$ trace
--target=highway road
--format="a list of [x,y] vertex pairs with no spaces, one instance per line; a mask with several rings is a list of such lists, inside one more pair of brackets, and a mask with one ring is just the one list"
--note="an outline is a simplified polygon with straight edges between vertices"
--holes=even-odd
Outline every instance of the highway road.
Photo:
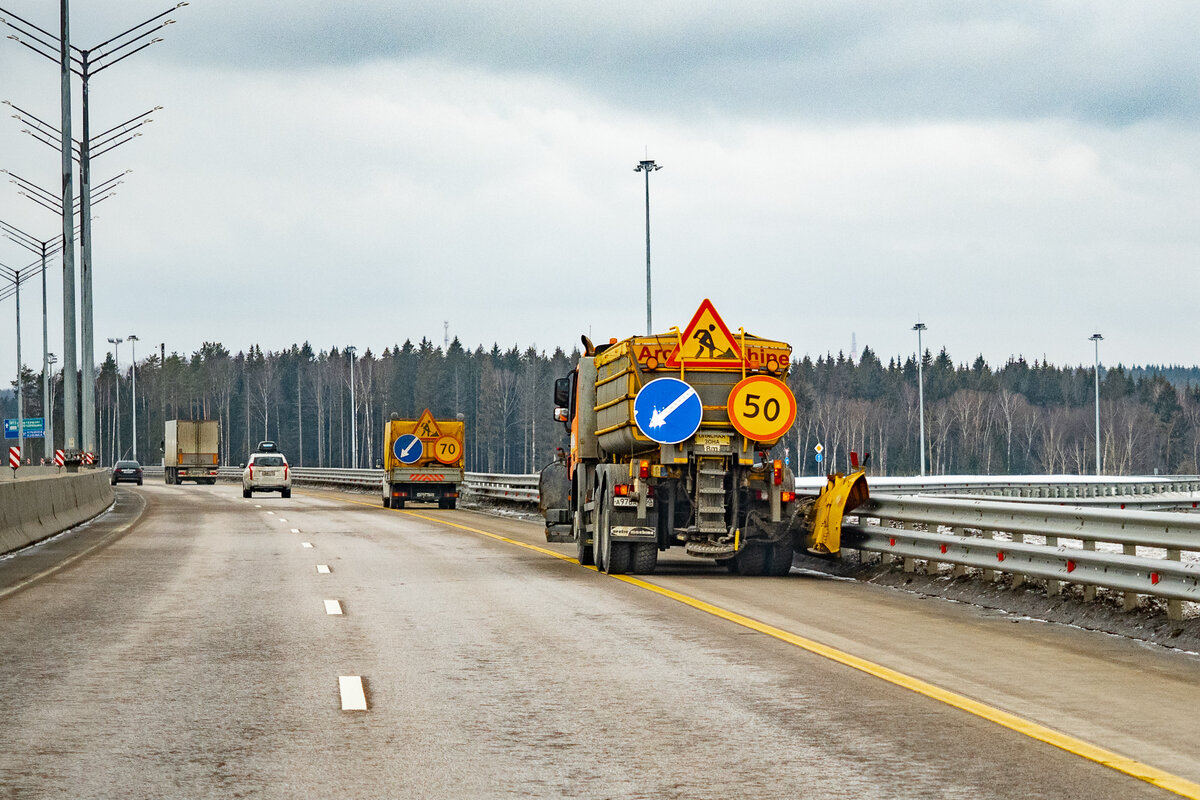
[[786,578],[744,578],[672,557],[648,580],[606,577],[571,561],[565,546],[545,545],[539,525],[466,511],[384,510],[369,496],[297,490],[288,501],[271,494],[243,500],[236,486],[120,487],[116,509],[78,532],[0,563],[0,798],[580,797],[585,798],[1153,798],[1200,795],[1200,657],[797,570]]

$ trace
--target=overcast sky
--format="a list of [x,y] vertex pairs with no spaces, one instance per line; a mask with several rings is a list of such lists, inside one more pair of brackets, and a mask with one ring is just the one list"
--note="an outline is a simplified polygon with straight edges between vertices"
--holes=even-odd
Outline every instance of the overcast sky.
[[[116,196],[95,208],[96,359],[102,361],[108,337],[137,333],[142,357],[152,345],[190,354],[204,341],[275,349],[307,340],[317,349],[354,344],[377,351],[405,339],[443,341],[443,322],[468,346],[573,347],[582,332],[601,340],[645,331],[645,183],[631,168],[648,154],[664,167],[650,177],[655,330],[686,323],[702,298],[710,297],[731,328],[789,341],[797,353],[849,352],[853,335],[884,357],[915,352],[914,321],[927,323],[926,346],[998,365],[1015,354],[1069,364],[1092,363],[1091,333],[1101,331],[1104,363],[1199,363],[1200,197],[1200,17],[1192,3],[1032,2],[620,2],[303,1],[192,0],[155,45],[95,77],[92,83],[93,132],[161,104],[144,136],[94,161],[95,181],[132,169]],[[0,37],[0,97],[57,122],[58,79],[55,65]],[[168,7],[148,0],[75,0],[71,38],[88,48]],[[0,166],[56,189],[59,156],[0,117]],[[50,238],[61,223],[0,182],[0,218]],[[25,362],[41,367],[40,286],[23,292]],[[0,303],[0,375],[16,371],[12,298]],[[53,5],[43,0],[0,0],[1,6],[57,31]],[[50,278],[52,352],[61,354],[61,268]],[[0,240],[0,262],[18,266],[30,260],[15,245]]]

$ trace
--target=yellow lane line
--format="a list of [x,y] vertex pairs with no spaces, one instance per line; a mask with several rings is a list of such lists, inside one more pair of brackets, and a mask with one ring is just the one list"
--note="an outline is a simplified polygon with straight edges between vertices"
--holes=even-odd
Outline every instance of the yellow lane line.
[[[749,629],[922,695],[1073,754],[1192,800],[1200,800],[1200,784],[1172,774],[1074,737],[906,674],[698,599],[630,576],[614,575],[609,577],[646,590]],[[577,558],[476,528],[402,509],[394,509],[399,513],[469,532],[576,564]],[[374,504],[338,497],[343,501],[383,509]]]

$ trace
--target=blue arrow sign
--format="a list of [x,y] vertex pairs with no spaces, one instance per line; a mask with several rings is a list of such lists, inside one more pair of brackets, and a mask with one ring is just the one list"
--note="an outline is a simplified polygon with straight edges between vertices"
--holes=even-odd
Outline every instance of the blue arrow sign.
[[420,460],[423,455],[423,445],[420,439],[412,434],[404,434],[396,439],[393,446],[393,452],[397,460],[405,464],[413,464]]
[[691,437],[698,430],[703,414],[702,403],[695,389],[684,381],[670,377],[662,377],[645,384],[636,396],[634,403],[634,415],[637,426],[649,439],[662,444],[677,444]]

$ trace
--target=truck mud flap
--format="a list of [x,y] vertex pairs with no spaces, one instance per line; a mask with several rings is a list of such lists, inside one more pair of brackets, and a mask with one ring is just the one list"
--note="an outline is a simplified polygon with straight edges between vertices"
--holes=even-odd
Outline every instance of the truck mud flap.
[[870,498],[865,472],[859,471],[848,475],[837,473],[829,475],[827,484],[819,494],[812,509],[804,548],[810,553],[819,556],[835,555],[841,551],[842,522],[845,514],[852,511]]

